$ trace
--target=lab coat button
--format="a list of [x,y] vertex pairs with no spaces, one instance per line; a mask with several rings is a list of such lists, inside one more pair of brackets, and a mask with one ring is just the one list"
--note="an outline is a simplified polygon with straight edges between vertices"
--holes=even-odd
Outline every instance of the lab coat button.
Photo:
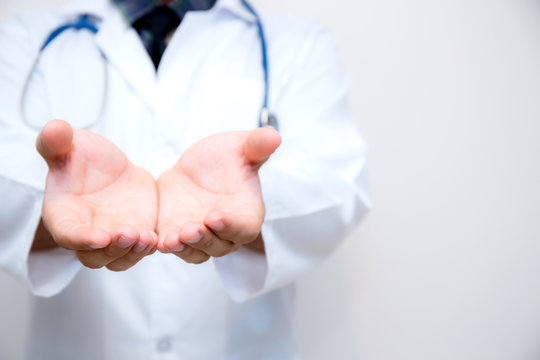
[[172,346],[170,338],[166,337],[164,337],[160,339],[157,344],[157,348],[158,352],[162,352],[162,353],[170,351]]

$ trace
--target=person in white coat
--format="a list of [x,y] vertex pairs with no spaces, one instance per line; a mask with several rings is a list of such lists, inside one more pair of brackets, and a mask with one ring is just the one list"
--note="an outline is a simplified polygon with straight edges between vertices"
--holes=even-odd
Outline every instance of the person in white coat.
[[[0,27],[0,191],[3,205],[0,209],[0,268],[27,285],[34,303],[31,326],[27,341],[27,358],[35,359],[299,359],[291,316],[294,305],[294,280],[326,257],[365,214],[369,205],[365,185],[366,146],[347,107],[348,82],[331,37],[318,25],[277,13],[261,12],[268,47],[269,75],[269,103],[279,122],[279,130],[256,129],[264,86],[256,21],[240,0],[218,0],[209,10],[186,12],[157,66],[118,4],[109,0],[76,1],[58,10],[29,11],[13,17]],[[68,31],[49,45],[33,68],[41,46],[51,30],[86,13],[99,20],[99,32]]]

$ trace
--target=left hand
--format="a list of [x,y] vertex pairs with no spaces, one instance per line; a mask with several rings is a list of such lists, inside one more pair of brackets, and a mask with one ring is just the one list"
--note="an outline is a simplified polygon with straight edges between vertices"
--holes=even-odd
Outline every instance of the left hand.
[[188,148],[174,166],[162,174],[158,179],[159,209],[157,230],[159,235],[158,251],[173,253],[189,263],[202,263],[213,257],[223,256],[257,240],[261,241],[260,232],[265,213],[258,173],[259,168],[277,148],[280,144],[281,138],[275,130],[264,128],[248,131],[226,132],[213,135],[203,139]]

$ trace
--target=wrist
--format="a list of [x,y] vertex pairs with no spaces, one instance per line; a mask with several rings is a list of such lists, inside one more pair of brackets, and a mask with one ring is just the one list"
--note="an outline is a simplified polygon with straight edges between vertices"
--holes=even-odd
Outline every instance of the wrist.
[[262,234],[259,234],[257,238],[253,241],[243,245],[246,247],[256,252],[263,254],[265,253],[265,249],[264,242],[262,236]]
[[49,250],[58,247],[54,239],[50,233],[47,229],[44,223],[42,217],[37,228],[34,236],[34,240],[32,245],[31,252]]

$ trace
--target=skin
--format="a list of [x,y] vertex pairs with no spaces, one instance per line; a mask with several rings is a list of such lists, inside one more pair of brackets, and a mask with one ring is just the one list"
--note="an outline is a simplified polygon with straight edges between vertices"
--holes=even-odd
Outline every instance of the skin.
[[[157,235],[154,231],[157,220],[157,190],[154,179],[148,172],[131,164],[119,149],[103,137],[84,130],[73,130],[69,124],[59,119],[46,124],[38,136],[36,146],[38,151],[48,164],[49,170],[47,178],[42,210],[42,218],[43,224],[58,246],[75,251],[82,264],[91,268],[99,268],[105,266],[111,270],[119,271],[128,269],[145,256],[154,252],[157,244]],[[35,247],[39,248],[39,240]]]
[[223,256],[245,245],[255,251],[265,252],[260,231],[264,216],[264,208],[258,175],[258,170],[279,145],[281,140],[277,132],[270,129],[259,129],[248,131],[220,133],[201,140],[189,148],[172,168],[163,173],[156,182],[148,172],[132,164],[119,149],[103,137],[84,130],[74,130],[65,121],[55,120],[48,123],[38,135],[36,147],[49,166],[42,211],[42,221],[36,232],[33,251],[40,251],[58,246],[75,251],[82,264],[91,268],[106,267],[114,271],[126,270],[157,249],[163,252],[174,254],[189,263],[201,263],[213,256]]
[[212,257],[223,256],[245,245],[256,251],[264,252],[260,231],[265,213],[258,174],[258,170],[280,144],[281,138],[275,130],[263,128],[249,131],[219,133],[201,140],[189,148],[172,168],[161,175],[158,180],[159,198],[160,205],[157,230],[159,234],[158,249],[163,252],[170,252],[190,263],[201,263]]

